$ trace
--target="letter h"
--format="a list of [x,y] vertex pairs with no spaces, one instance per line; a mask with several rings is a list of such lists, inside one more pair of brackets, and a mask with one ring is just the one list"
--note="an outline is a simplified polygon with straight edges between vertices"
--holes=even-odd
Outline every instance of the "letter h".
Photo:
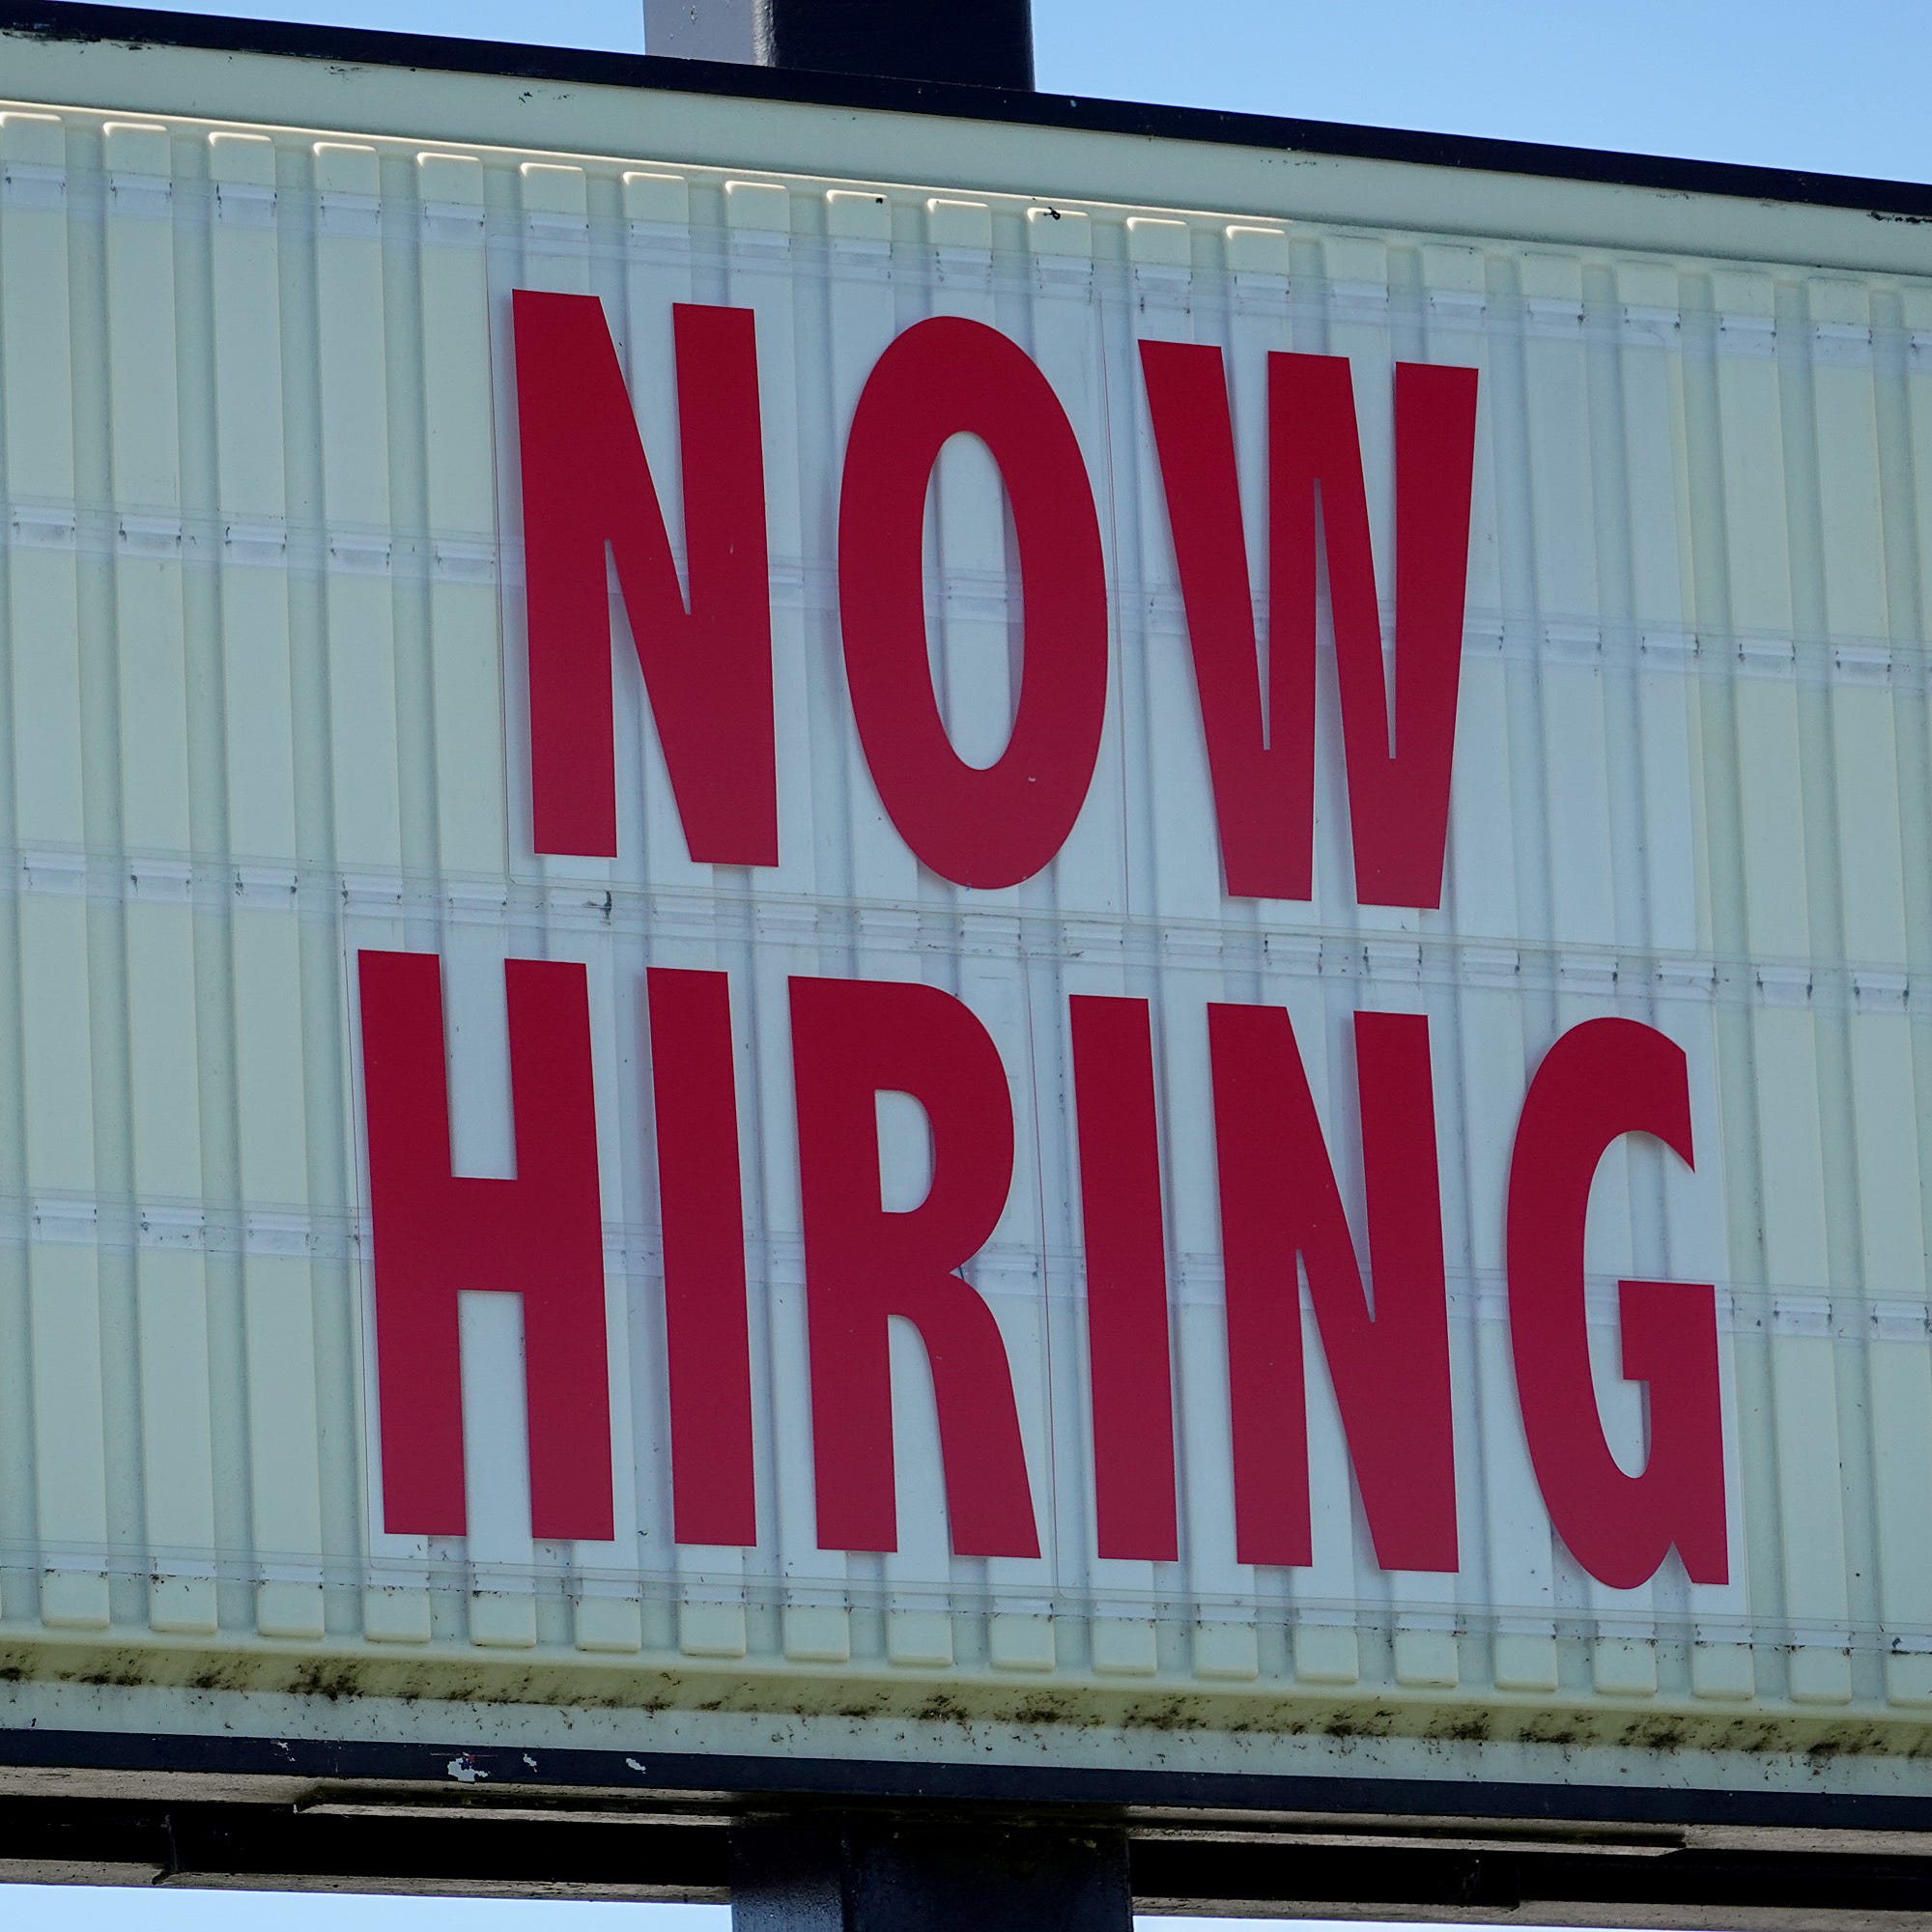
[[523,1295],[532,1531],[539,1538],[608,1540],[614,1532],[601,1223],[586,977],[581,964],[510,959],[505,962],[516,1179],[463,1178],[452,1173],[440,960],[430,953],[359,952],[363,1065],[375,1261],[376,1341],[382,1440],[384,1527],[392,1534],[463,1535],[466,1525],[458,1299],[460,1290],[511,1292]]

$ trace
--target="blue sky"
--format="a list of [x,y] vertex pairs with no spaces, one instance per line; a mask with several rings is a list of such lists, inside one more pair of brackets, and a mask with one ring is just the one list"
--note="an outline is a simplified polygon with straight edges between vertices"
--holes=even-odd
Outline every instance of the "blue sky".
[[[558,1901],[347,1897],[331,1894],[263,1894],[248,1892],[0,1885],[0,1920],[13,1932],[97,1932],[111,1920],[117,1932],[728,1932],[729,1913],[724,1907],[643,1906]],[[1168,1920],[1164,1928],[1186,1923]]]
[[[11,1932],[96,1932],[111,1918],[117,1932],[729,1932],[729,1912],[724,1907],[388,1897],[349,1899],[338,1895],[147,1889],[0,1885],[0,1919]],[[1142,1921],[1152,1932],[1264,1932],[1258,1921],[1165,1919]],[[1379,1932],[1372,1925],[1302,1921],[1301,1932]]]
[[[1932,182],[1932,145],[1921,95],[1932,65],[1932,8],[1923,0],[1862,0],[1829,10],[1810,0],[1624,0],[1612,9],[1530,0],[1368,0],[1324,8],[1269,0],[1035,0],[1038,79],[1044,89]],[[724,1932],[728,1915],[717,1908],[258,1895],[0,1886],[0,1918],[12,1932],[89,1932],[108,1915],[129,1932]],[[640,0],[341,0],[264,1],[204,11],[630,50],[642,45]]]
[[[1353,5],[1305,6],[1291,0],[1034,0],[1039,83],[1047,89],[1927,181],[1932,173],[1922,85],[1932,63],[1932,9],[1921,0],[1860,0],[1829,9],[1812,0],[1623,0],[1614,8],[1525,0],[1353,0]],[[210,11],[613,48],[641,46],[641,0],[257,0]]]

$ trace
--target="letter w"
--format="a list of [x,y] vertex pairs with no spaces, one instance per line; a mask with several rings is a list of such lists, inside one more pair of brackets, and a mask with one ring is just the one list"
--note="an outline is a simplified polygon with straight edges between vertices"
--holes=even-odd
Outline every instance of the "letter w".
[[767,541],[753,319],[750,310],[678,304],[673,315],[689,605],[603,307],[597,298],[516,290],[513,310],[526,580],[534,843],[538,852],[610,858],[616,853],[611,625],[606,549],[611,553],[687,846],[694,861],[763,867],[779,860]]
[[1278,354],[1268,355],[1269,618],[1266,696],[1264,701],[1224,358],[1215,346],[1146,341],[1139,345],[1196,673],[1228,892],[1236,895],[1306,899],[1312,895],[1315,765],[1318,526],[1325,552],[1336,651],[1357,899],[1368,904],[1435,908],[1440,901],[1460,675],[1478,373],[1474,369],[1400,363],[1395,368],[1396,591],[1393,732],[1350,369],[1347,357]]

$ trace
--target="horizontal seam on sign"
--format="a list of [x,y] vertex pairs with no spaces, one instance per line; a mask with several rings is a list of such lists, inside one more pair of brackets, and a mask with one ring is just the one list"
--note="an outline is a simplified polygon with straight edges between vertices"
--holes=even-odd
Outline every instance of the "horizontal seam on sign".
[[[0,497],[0,550],[55,551],[92,561],[169,561],[190,574],[267,570],[302,582],[345,578],[484,585],[504,596],[524,583],[524,547],[474,532],[413,529],[208,511],[180,511],[65,498]],[[1819,687],[1844,683],[1920,695],[1932,678],[1932,639],[1840,632],[1763,631],[1471,605],[1463,629],[1465,657],[1542,665],[1578,664],[1608,671],[1731,682],[1741,677]],[[1143,641],[1186,648],[1188,632],[1179,586],[1111,572],[1105,582],[1121,628]],[[927,600],[949,614],[1005,616],[1020,586],[1017,573],[952,565],[933,572]],[[772,609],[837,614],[837,568],[780,555],[769,566]],[[1250,602],[1258,633],[1266,631],[1269,601],[1259,595]],[[1385,633],[1394,632],[1395,608],[1386,602],[1379,613]],[[680,574],[688,567],[681,544],[670,549]]]
[[[789,1577],[748,1571],[707,1573],[674,1562],[598,1563],[567,1549],[545,1561],[483,1559],[434,1550],[427,1554],[282,1552],[213,1545],[197,1548],[186,1569],[170,1569],[171,1548],[118,1549],[101,1544],[0,1540],[0,1570],[74,1572],[156,1581],[210,1574],[218,1582],[288,1581],[343,1588],[420,1589],[446,1596],[497,1590],[565,1600],[585,1594],[704,1605],[906,1611],[968,1618],[1024,1613],[1102,1622],[1125,1614],[1172,1623],[1205,1621],[1265,1629],[1330,1628],[1378,1634],[1422,1630],[1461,1635],[1542,1635],[1572,1644],[1622,1637],[1669,1649],[1718,1642],[1826,1654],[1923,1655],[1932,1644],[1932,1625],[1751,1615],[1664,1603],[1628,1608],[1549,1597],[1475,1608],[1445,1597],[1396,1610],[1384,1597],[1310,1590],[1291,1571],[1264,1569],[1263,1581],[1240,1589],[1277,1588],[1267,1597],[1229,1590],[1063,1584],[980,1585],[945,1578]],[[1293,1681],[1293,1664],[1262,1672],[1262,1680]],[[1044,1609],[1011,1609],[1021,1595]],[[1187,1680],[1196,1674],[1185,1667],[1163,1674]],[[618,1542],[643,1540],[627,1530]],[[678,1649],[675,1641],[646,1648]]]
[[[31,1196],[0,1194],[0,1248],[85,1246],[106,1253],[173,1252],[217,1257],[295,1258],[357,1269],[367,1264],[370,1244],[367,1215],[360,1208],[295,1208],[271,1213],[207,1206],[181,1198],[49,1192]],[[1892,1289],[1737,1280],[1704,1271],[1717,1290],[1717,1316],[1722,1332],[1759,1331],[1913,1344],[1932,1337],[1932,1300],[1912,1298]],[[993,1240],[961,1269],[981,1293],[1069,1303],[1081,1297],[1084,1262],[1080,1250],[1052,1241]],[[607,1219],[603,1224],[603,1260],[606,1276],[649,1284],[663,1276],[658,1224]],[[1501,1265],[1446,1267],[1445,1293],[1450,1308],[1480,1323],[1507,1321],[1507,1276]],[[754,1293],[793,1292],[806,1283],[805,1250],[798,1236],[747,1236],[747,1273]],[[1218,1301],[1223,1270],[1217,1252],[1183,1249],[1171,1257],[1169,1294],[1178,1307]],[[1595,1267],[1585,1275],[1585,1304],[1591,1319],[1607,1327],[1616,1320],[1622,1273]],[[1673,1266],[1681,1274],[1695,1273],[1698,1264],[1679,1260]],[[1792,1309],[1803,1327],[1787,1327],[1783,1318]],[[1365,1290],[1373,1293],[1374,1272],[1362,1269]]]
[[910,911],[902,902],[810,893],[727,896],[715,891],[567,880],[545,886],[486,874],[487,896],[456,886],[320,867],[212,863],[178,854],[155,854],[153,864],[121,852],[0,848],[0,899],[81,898],[94,902],[185,906],[197,911],[289,914],[344,927],[344,939],[371,945],[384,935],[350,931],[351,922],[394,923],[419,917],[534,938],[533,929],[670,939],[721,937],[832,952],[887,949],[896,956],[942,952],[998,961],[1167,964],[1187,973],[1223,965],[1274,979],[1563,993],[1588,988],[1624,1005],[1659,1000],[1716,1008],[1800,1009],[1820,1013],[1875,1011],[1932,1019],[1932,976],[1915,974],[1908,962],[1754,955],[1367,927],[1329,927],[1300,922],[1227,923],[1081,909],[978,908]]
[[[551,1593],[578,1594],[577,1585],[668,1586],[685,1603],[908,1609],[970,1616],[1007,1613],[1016,1597],[1045,1605],[1045,1615],[1098,1618],[1139,1613],[1169,1621],[1201,1618],[1272,1628],[1325,1627],[1379,1632],[1450,1628],[1456,1634],[1544,1634],[1574,1642],[1619,1635],[1665,1645],[1717,1641],[1893,1654],[1932,1642],[1932,1627],[1810,1616],[1766,1616],[1655,1600],[1630,1607],[1567,1599],[1553,1578],[1548,1594],[1477,1607],[1445,1595],[1395,1608],[1383,1595],[1346,1595],[1283,1566],[1255,1566],[1258,1581],[1231,1581],[1228,1588],[1037,1581],[990,1584],[938,1577],[790,1576],[736,1567],[708,1571],[690,1560],[701,1546],[688,1546],[677,1561],[619,1563],[585,1560],[567,1543],[554,1555],[522,1561],[457,1554],[458,1538],[435,1538],[428,1552],[280,1550],[210,1543],[188,1551],[159,1544],[132,1548],[93,1541],[19,1537],[0,1540],[0,1570],[65,1569],[126,1577],[202,1575],[213,1569],[217,1581],[283,1580],[459,1591],[516,1583]],[[625,1544],[647,1540],[627,1529],[612,1541]],[[777,1548],[757,1552],[766,1563],[785,1560]],[[194,1566],[171,1570],[167,1558]],[[848,1552],[820,1552],[835,1562]]]

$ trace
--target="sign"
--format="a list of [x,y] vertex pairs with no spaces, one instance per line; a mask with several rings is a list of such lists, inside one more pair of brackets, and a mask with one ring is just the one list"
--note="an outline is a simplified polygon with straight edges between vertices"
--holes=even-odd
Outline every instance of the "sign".
[[0,132],[11,861],[0,970],[14,1139],[0,1170],[0,1578],[20,1724],[512,1746],[798,1761],[1300,1776],[1892,1790],[1932,1709],[1932,1389],[1918,1076],[1931,773],[1920,657],[1932,299],[1906,244],[1865,213],[1466,171],[1343,158],[1282,173],[1242,149],[588,86],[540,101],[498,75],[351,83],[324,63],[165,54],[25,40]]

